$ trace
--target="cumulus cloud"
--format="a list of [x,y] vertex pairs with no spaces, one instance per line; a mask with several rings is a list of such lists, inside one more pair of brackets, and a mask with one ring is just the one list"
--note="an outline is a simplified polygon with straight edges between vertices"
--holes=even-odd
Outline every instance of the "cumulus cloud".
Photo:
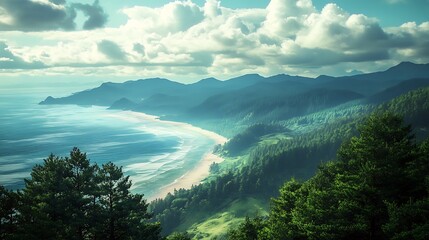
[[66,2],[66,0],[48,0],[51,2],[58,5],[62,4],[63,6]]
[[43,64],[44,63],[38,61],[32,62],[28,62],[21,58],[21,57],[17,56],[11,51],[6,43],[0,41],[0,69],[39,69],[47,67]]
[[[356,63],[387,60],[397,57],[399,61],[406,58],[398,52],[402,47],[395,42],[403,42],[407,39],[413,42],[412,47],[422,49],[415,43],[423,41],[420,37],[407,34],[407,37],[398,37],[404,30],[388,31],[380,26],[377,20],[361,14],[351,14],[345,11],[335,4],[327,4],[321,11],[317,11],[310,0],[272,0],[265,10],[255,9],[241,9],[235,10],[222,7],[219,1],[209,0],[201,8],[190,2],[176,2],[168,4],[161,8],[134,7],[123,11],[129,16],[129,21],[124,28],[140,29],[138,38],[145,36],[152,36],[144,38],[143,43],[149,62],[161,53],[172,55],[186,53],[192,58],[196,59],[196,53],[209,52],[212,57],[211,65],[208,70],[215,73],[224,72],[229,68],[233,72],[238,69],[253,70],[268,72],[272,69],[288,69],[292,66],[296,68],[307,69],[334,65],[346,62]],[[187,13],[189,24],[182,25],[183,21],[180,13],[185,9],[192,9],[193,14]],[[425,32],[424,28],[419,28],[416,32]],[[170,13],[168,18],[164,18],[166,12]]]
[[86,4],[74,4],[68,5],[66,0],[0,0],[0,31],[36,31],[55,30],[59,29],[66,30],[72,30],[76,29],[76,25],[75,20],[77,15],[77,11],[82,11],[88,19],[85,22],[83,28],[87,30],[103,27],[107,21],[107,16],[99,4],[99,0],[95,0],[92,5]]
[[[101,66],[115,70],[119,74],[125,74],[158,76],[204,74],[222,78],[252,72],[268,75],[284,72],[303,75],[314,75],[315,73],[336,74],[335,68],[354,69],[373,71],[375,66],[380,65],[386,66],[402,61],[429,62],[429,22],[418,24],[409,22],[394,28],[382,28],[377,19],[360,14],[351,14],[335,4],[328,4],[321,10],[317,10],[310,0],[272,0],[266,9],[231,9],[223,7],[219,0],[207,0],[202,7],[190,1],[175,1],[158,8],[139,6],[123,9],[128,19],[127,23],[119,27],[80,32],[59,32],[55,35],[44,33],[37,33],[52,42],[18,48],[13,51],[32,60],[42,62],[51,67],[79,66]],[[91,5],[75,6],[76,10],[85,12],[89,18],[85,28],[89,29],[103,25],[106,18],[97,0]],[[62,7],[65,0],[51,0],[50,4]],[[1,56],[3,62],[7,62],[7,56]],[[0,10],[0,21],[5,21]]]
[[2,0],[0,3],[0,30],[10,30],[33,31],[43,30],[62,29],[71,30],[69,29],[74,29],[75,25],[73,20],[76,16],[74,12],[61,3],[63,1],[54,1],[40,0],[36,1],[24,0]]
[[[295,42],[299,48],[312,49],[317,52],[319,48],[330,53],[318,57],[322,59],[326,56],[337,56],[336,62],[350,62],[370,61],[381,60],[389,58],[388,49],[389,38],[388,34],[379,26],[377,21],[360,14],[354,14],[350,15],[335,4],[327,4],[320,13],[313,13],[307,17],[303,23],[304,25],[300,30],[296,37]],[[327,61],[327,63],[334,64],[335,62]]]
[[[100,5],[98,0],[96,0],[92,5],[86,4],[80,4],[80,3],[71,5],[76,9],[81,10],[88,19],[84,22],[83,29],[88,30],[90,30],[102,27],[107,23],[108,16]],[[60,1],[62,0],[58,0],[56,1]]]
[[312,4],[311,0],[272,0],[267,7],[267,13],[265,21],[263,22],[264,28],[263,30],[272,37],[274,36],[285,37],[294,37],[297,32],[302,28],[302,23],[305,18],[311,13],[315,12],[315,8]]
[[411,59],[415,59],[416,61],[425,62],[429,61],[429,22],[425,22],[419,25],[414,22],[410,22],[404,24],[399,27],[389,29],[388,31],[391,37],[391,43],[392,47],[391,49],[392,55],[397,58],[401,57],[405,57]]
[[212,18],[217,16],[221,14],[220,3],[218,0],[207,0],[204,5],[204,15],[207,17]]
[[109,59],[115,61],[124,61],[126,58],[126,53],[122,50],[120,46],[118,46],[115,42],[107,40],[104,40],[97,44],[97,46],[99,51],[105,55]]
[[204,19],[204,13],[202,9],[194,3],[190,1],[183,2],[175,1],[167,4],[160,8],[152,8],[137,6],[123,10],[124,12],[129,18],[128,24],[137,29],[142,28],[146,29],[148,31],[154,32],[162,34],[174,33],[187,30],[192,26],[200,22]]
[[142,56],[145,56],[146,55],[145,50],[145,49],[144,45],[143,45],[139,43],[135,43],[133,46],[133,49],[134,51]]

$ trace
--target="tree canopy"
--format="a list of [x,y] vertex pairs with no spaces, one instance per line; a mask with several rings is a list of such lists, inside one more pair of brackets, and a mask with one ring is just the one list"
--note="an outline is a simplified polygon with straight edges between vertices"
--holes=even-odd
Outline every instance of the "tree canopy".
[[25,188],[17,192],[9,191],[3,187],[0,188],[1,221],[0,234],[0,239],[136,239],[160,239],[160,225],[149,221],[151,216],[147,211],[148,204],[141,194],[130,194],[131,180],[123,175],[121,168],[109,162],[100,167],[96,164],[91,164],[87,156],[75,147],[70,153],[69,157],[60,157],[52,155],[45,159],[43,164],[34,166],[31,173],[31,178],[25,180]]
[[271,213],[268,219],[262,220],[247,220],[228,235],[228,239],[241,239],[244,233],[252,232],[252,239],[383,239],[429,239],[429,138],[417,145],[410,126],[404,124],[402,118],[389,112],[383,112],[370,115],[358,129],[360,134],[342,144],[338,152],[337,160],[321,165],[316,175],[304,182],[299,182],[294,179],[288,181],[280,188],[279,197],[272,199]]

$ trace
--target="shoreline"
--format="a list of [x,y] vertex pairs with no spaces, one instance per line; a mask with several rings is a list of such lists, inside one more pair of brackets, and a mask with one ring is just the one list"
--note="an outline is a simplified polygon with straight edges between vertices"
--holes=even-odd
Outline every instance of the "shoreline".
[[177,122],[166,120],[162,120],[155,116],[140,112],[128,111],[122,111],[129,116],[135,117],[138,119],[142,119],[150,121],[155,121],[159,122],[184,129],[187,131],[197,132],[211,139],[215,142],[212,148],[208,150],[193,168],[188,170],[186,173],[172,182],[160,188],[158,192],[147,198],[148,203],[157,199],[164,198],[169,193],[173,194],[175,189],[177,190],[182,189],[190,189],[194,185],[200,184],[203,180],[209,176],[209,170],[210,166],[213,162],[218,163],[223,162],[223,158],[212,153],[214,146],[220,144],[224,144],[228,139],[214,132],[209,131],[192,125],[188,123],[182,122]]
[[148,202],[154,201],[154,200],[167,197],[168,193],[174,194],[174,190],[185,189],[189,189],[193,186],[200,184],[203,180],[209,176],[209,170],[210,166],[213,162],[218,163],[222,162],[224,159],[212,153],[208,153],[203,157],[195,167],[187,172],[179,178],[174,181],[174,182],[167,185],[161,188],[157,194],[155,194],[149,198],[147,198]]

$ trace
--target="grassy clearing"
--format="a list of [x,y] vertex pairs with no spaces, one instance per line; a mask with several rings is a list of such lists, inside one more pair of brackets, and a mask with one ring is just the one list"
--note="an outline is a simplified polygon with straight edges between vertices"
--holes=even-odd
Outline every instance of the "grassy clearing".
[[233,201],[226,205],[221,212],[215,213],[200,221],[191,225],[190,227],[186,227],[187,223],[185,223],[178,229],[182,228],[186,229],[189,234],[195,239],[214,239],[219,236],[226,234],[230,228],[238,225],[244,220],[246,216],[254,217],[255,216],[264,216],[268,215],[268,204],[264,201],[251,197],[247,197],[242,199]]

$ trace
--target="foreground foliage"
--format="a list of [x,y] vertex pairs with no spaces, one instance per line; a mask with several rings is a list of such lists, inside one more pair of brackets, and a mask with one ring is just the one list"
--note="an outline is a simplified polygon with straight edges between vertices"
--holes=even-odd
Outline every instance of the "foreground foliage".
[[123,175],[121,168],[111,163],[104,164],[100,167],[95,164],[91,164],[85,154],[75,147],[66,158],[50,155],[42,165],[36,165],[31,172],[31,179],[25,179],[25,188],[18,192],[9,191],[2,187],[0,189],[1,219],[0,232],[0,239],[150,239],[159,239],[160,227],[158,223],[149,223],[150,216],[147,211],[148,204],[141,194],[130,194],[131,180]]
[[416,144],[410,126],[406,126],[398,116],[386,112],[379,114],[372,114],[359,129],[359,135],[344,143],[339,150],[337,160],[321,166],[315,176],[304,182],[299,182],[294,179],[286,182],[280,189],[280,196],[272,200],[271,212],[268,219],[248,219],[236,229],[230,231],[228,238],[233,239],[413,239],[429,239],[429,138],[420,144]]

